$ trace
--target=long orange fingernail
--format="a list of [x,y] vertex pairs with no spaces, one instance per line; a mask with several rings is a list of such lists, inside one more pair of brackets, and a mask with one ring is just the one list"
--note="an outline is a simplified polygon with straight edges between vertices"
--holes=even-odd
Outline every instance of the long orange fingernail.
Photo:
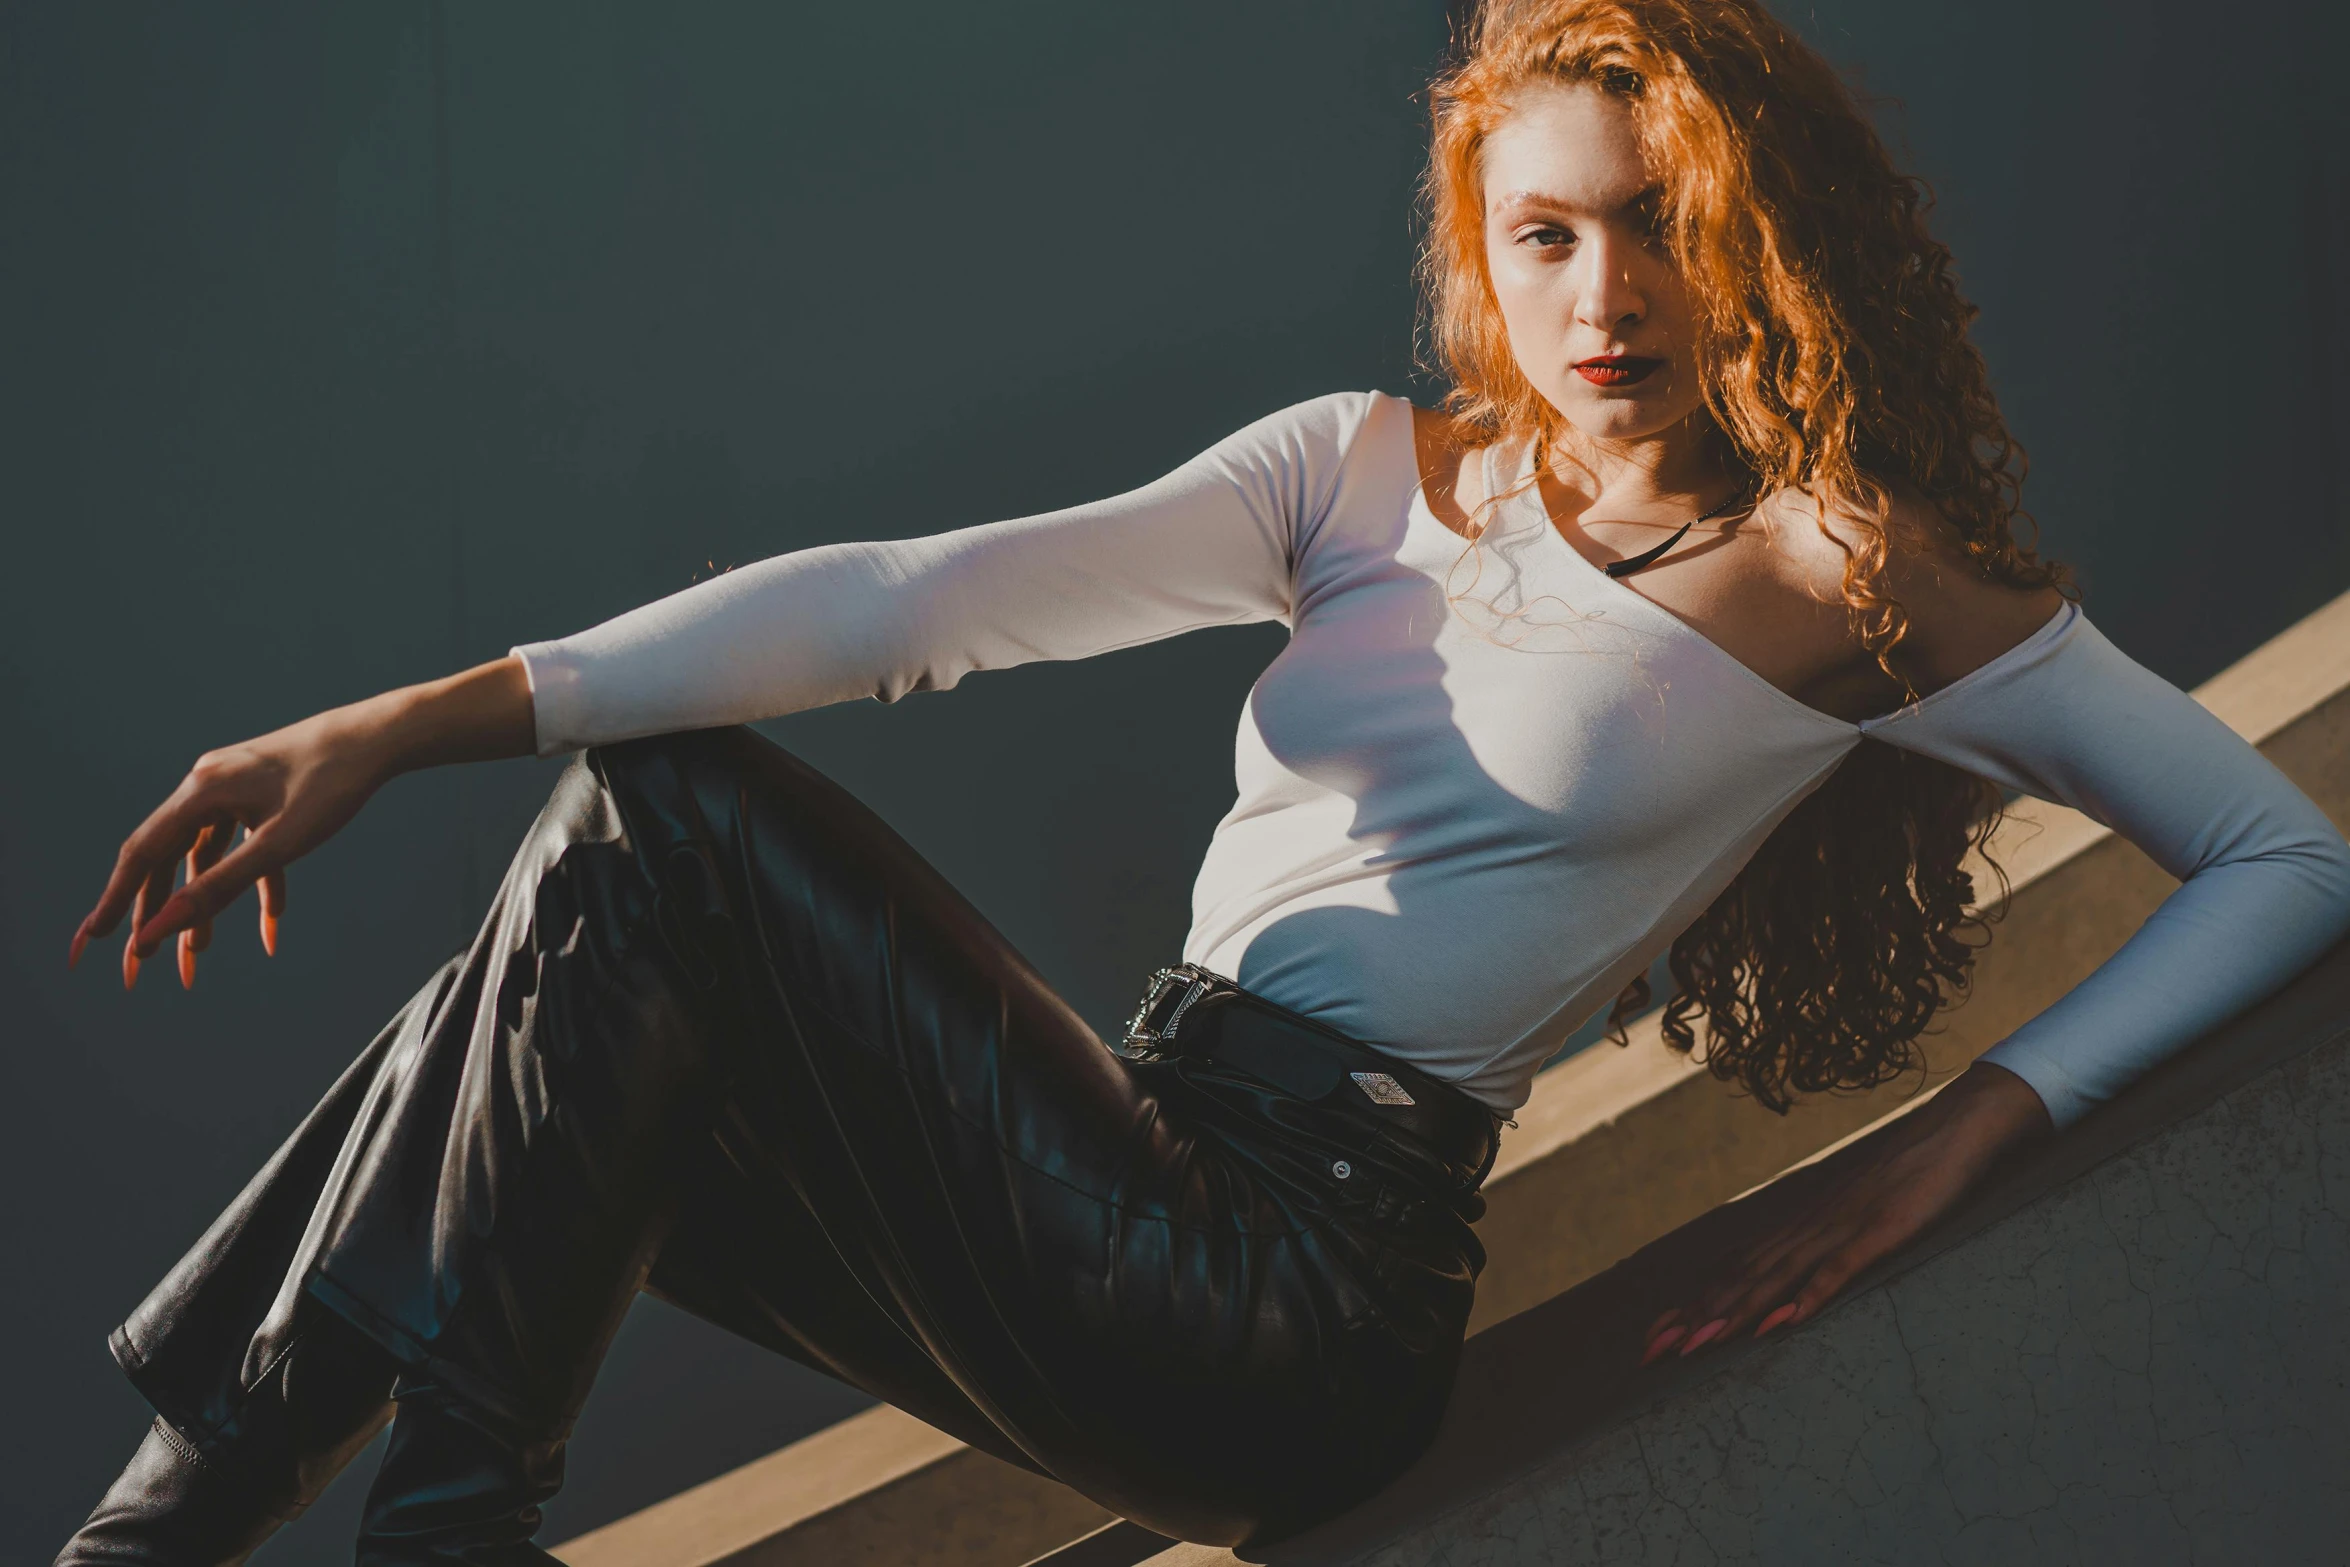
[[141,964],[136,952],[135,939],[125,945],[122,964],[122,972],[124,987],[127,991],[135,987]]
[[272,912],[265,911],[261,914],[260,925],[262,941],[266,955],[274,957],[277,953],[278,941],[278,917]]
[[177,940],[177,957],[178,975],[184,990],[192,990],[196,969],[196,955],[192,932],[181,931]]
[[1685,1327],[1675,1326],[1662,1331],[1653,1338],[1647,1348],[1640,1363],[1643,1367],[1649,1365],[1666,1353],[1687,1331]]
[[89,940],[89,934],[86,924],[77,928],[69,950],[69,970],[77,966],[83,955]]
[[1797,1303],[1790,1302],[1769,1313],[1758,1325],[1754,1331],[1754,1337],[1759,1338],[1763,1336],[1792,1318],[1798,1310]]
[[1716,1319],[1701,1327],[1680,1347],[1681,1356],[1687,1356],[1714,1339],[1728,1328],[1728,1319]]

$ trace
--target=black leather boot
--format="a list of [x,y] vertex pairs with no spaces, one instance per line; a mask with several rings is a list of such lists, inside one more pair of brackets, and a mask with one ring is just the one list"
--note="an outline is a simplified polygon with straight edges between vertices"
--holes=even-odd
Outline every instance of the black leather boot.
[[158,1415],[131,1461],[57,1559],[57,1567],[234,1567],[307,1507],[389,1419],[396,1364],[370,1341],[327,1312],[315,1311],[309,1324],[259,1383],[247,1391],[232,1421],[199,1441]]
[[542,1521],[542,1505],[558,1492],[563,1478],[565,1441],[531,1437],[465,1402],[438,1384],[401,1384],[396,1417],[384,1461],[368,1497],[356,1551],[357,1567],[561,1567],[557,1560],[531,1542]]

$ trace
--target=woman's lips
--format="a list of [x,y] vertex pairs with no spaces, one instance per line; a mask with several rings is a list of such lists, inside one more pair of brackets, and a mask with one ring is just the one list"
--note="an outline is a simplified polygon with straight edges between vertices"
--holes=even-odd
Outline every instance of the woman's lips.
[[1665,362],[1661,359],[1637,356],[1617,355],[1592,358],[1575,363],[1572,367],[1576,373],[1592,384],[1605,387],[1620,387],[1634,384],[1648,377]]

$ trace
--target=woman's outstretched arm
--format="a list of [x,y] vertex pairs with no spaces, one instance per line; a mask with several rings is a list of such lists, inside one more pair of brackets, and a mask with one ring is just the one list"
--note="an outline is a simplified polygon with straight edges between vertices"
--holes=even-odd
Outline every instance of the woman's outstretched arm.
[[[559,641],[533,644],[463,675],[374,697],[201,758],[186,779],[124,845],[104,895],[74,936],[72,955],[134,916],[123,967],[127,983],[163,941],[179,935],[182,981],[189,980],[214,916],[249,885],[261,884],[263,941],[270,946],[284,900],[283,867],[336,832],[391,775],[436,763],[563,751],[636,736],[761,719],[839,701],[950,686],[968,672],[1043,659],[1077,658],[1203,626],[1282,618],[1290,613],[1295,558],[1328,505],[1356,437],[1382,405],[1375,393],[1316,398],[1255,422],[1140,490],[1060,511],[897,542],[830,545],[756,562]],[[173,894],[173,873],[184,860],[191,879]]]
[[1980,1059],[1932,1100],[1757,1200],[1750,1234],[1690,1304],[1662,1316],[1652,1329],[1649,1358],[1814,1315],[1860,1271],[1905,1245],[1953,1205],[2010,1145],[2077,1119],[2162,1060],[2284,984],[2350,930],[2350,846],[2323,813],[2266,759],[2191,698],[2125,657],[2071,609],[2016,648],[1913,707],[1862,727],[1877,738],[1954,764],[2022,792],[2075,807],[2129,839],[2183,883],[2109,961]]
[[[196,957],[209,943],[212,920],[249,887],[259,883],[261,940],[272,953],[286,900],[285,867],[336,833],[381,785],[400,773],[438,764],[530,755],[534,749],[533,699],[522,661],[511,655],[454,676],[383,693],[199,757],[176,789],[122,845],[104,893],[74,933],[69,961],[78,962],[89,941],[109,935],[129,913],[133,921],[123,956],[124,985],[134,985],[142,961],[176,935],[182,984],[192,984]],[[174,893],[171,883],[183,863],[189,879]]]

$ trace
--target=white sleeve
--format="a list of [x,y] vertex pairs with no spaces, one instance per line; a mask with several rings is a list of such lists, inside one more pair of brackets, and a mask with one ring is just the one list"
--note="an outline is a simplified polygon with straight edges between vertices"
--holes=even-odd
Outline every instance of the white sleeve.
[[2040,631],[1999,659],[1912,707],[1862,727],[1874,738],[1957,765],[2009,788],[2076,808],[2134,843],[2182,883],[2111,959],[1983,1057],[2019,1074],[2037,1091],[2058,1126],[2068,1124],[2175,1051],[2283,985],[2350,929],[2350,847],[2320,809],[2242,738],[2184,693],[2126,657],[2069,604]]
[[909,691],[950,688],[969,672],[1047,659],[1075,659],[1207,626],[1289,618],[1297,552],[1328,504],[1344,458],[1378,396],[1351,392],[1305,402],[1251,424],[1159,480],[1124,495],[1045,514],[897,542],[834,544],[770,558],[714,578],[566,638],[514,648],[528,671],[541,756],[635,736],[768,718],[861,696],[893,700]]

